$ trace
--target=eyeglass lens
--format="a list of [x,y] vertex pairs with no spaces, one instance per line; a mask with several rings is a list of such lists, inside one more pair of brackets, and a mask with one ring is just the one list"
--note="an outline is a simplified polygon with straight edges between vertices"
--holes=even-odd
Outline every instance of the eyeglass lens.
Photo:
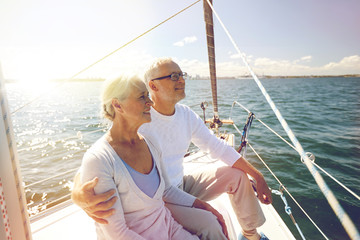
[[171,76],[171,80],[174,81],[178,81],[181,75],[184,79],[185,79],[187,75],[186,73],[172,73]]

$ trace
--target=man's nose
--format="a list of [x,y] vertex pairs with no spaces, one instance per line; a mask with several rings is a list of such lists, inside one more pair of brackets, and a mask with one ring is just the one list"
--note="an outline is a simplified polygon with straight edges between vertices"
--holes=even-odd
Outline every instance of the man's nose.
[[185,83],[185,80],[183,76],[179,76],[178,82]]

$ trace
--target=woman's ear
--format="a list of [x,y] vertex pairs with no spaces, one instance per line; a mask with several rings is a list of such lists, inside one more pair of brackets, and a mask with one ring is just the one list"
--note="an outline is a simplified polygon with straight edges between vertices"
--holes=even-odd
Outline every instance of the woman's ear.
[[116,110],[121,110],[121,107],[120,103],[118,99],[112,99],[112,105],[115,111]]

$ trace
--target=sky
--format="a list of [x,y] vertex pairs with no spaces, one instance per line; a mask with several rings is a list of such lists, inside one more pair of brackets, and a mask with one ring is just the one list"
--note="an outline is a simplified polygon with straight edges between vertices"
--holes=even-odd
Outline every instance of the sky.
[[[90,0],[0,0],[0,62],[4,78],[32,82],[42,80],[71,78],[80,71],[191,4],[195,0],[104,0],[100,1]],[[269,0],[213,0],[214,8],[239,48],[246,56],[250,66],[259,75],[327,75],[360,74],[360,0],[314,0],[291,1]],[[76,77],[81,78],[108,78],[126,72],[141,72],[156,57],[172,57],[188,75],[209,76],[208,67],[205,28],[202,2],[198,2],[192,7],[178,15]],[[237,76],[250,74],[218,21],[214,15],[217,76]]]

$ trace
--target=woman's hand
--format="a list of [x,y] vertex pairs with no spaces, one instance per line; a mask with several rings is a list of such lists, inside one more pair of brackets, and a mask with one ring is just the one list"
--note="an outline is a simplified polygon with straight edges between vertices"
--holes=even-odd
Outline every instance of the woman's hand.
[[104,219],[114,214],[115,210],[110,208],[116,203],[117,197],[113,196],[116,190],[110,190],[104,193],[96,195],[94,191],[94,188],[98,182],[98,178],[94,178],[93,180],[87,182],[80,186],[80,174],[78,173],[74,179],[74,187],[72,191],[71,196],[73,202],[84,210],[87,214],[89,216],[97,222],[101,224],[108,224],[107,220]]
[[193,204],[193,207],[196,208],[202,209],[204,210],[209,211],[215,215],[222,228],[223,232],[227,239],[229,239],[228,233],[224,218],[223,217],[220,213],[209,204],[206,202],[199,199],[196,199]]

